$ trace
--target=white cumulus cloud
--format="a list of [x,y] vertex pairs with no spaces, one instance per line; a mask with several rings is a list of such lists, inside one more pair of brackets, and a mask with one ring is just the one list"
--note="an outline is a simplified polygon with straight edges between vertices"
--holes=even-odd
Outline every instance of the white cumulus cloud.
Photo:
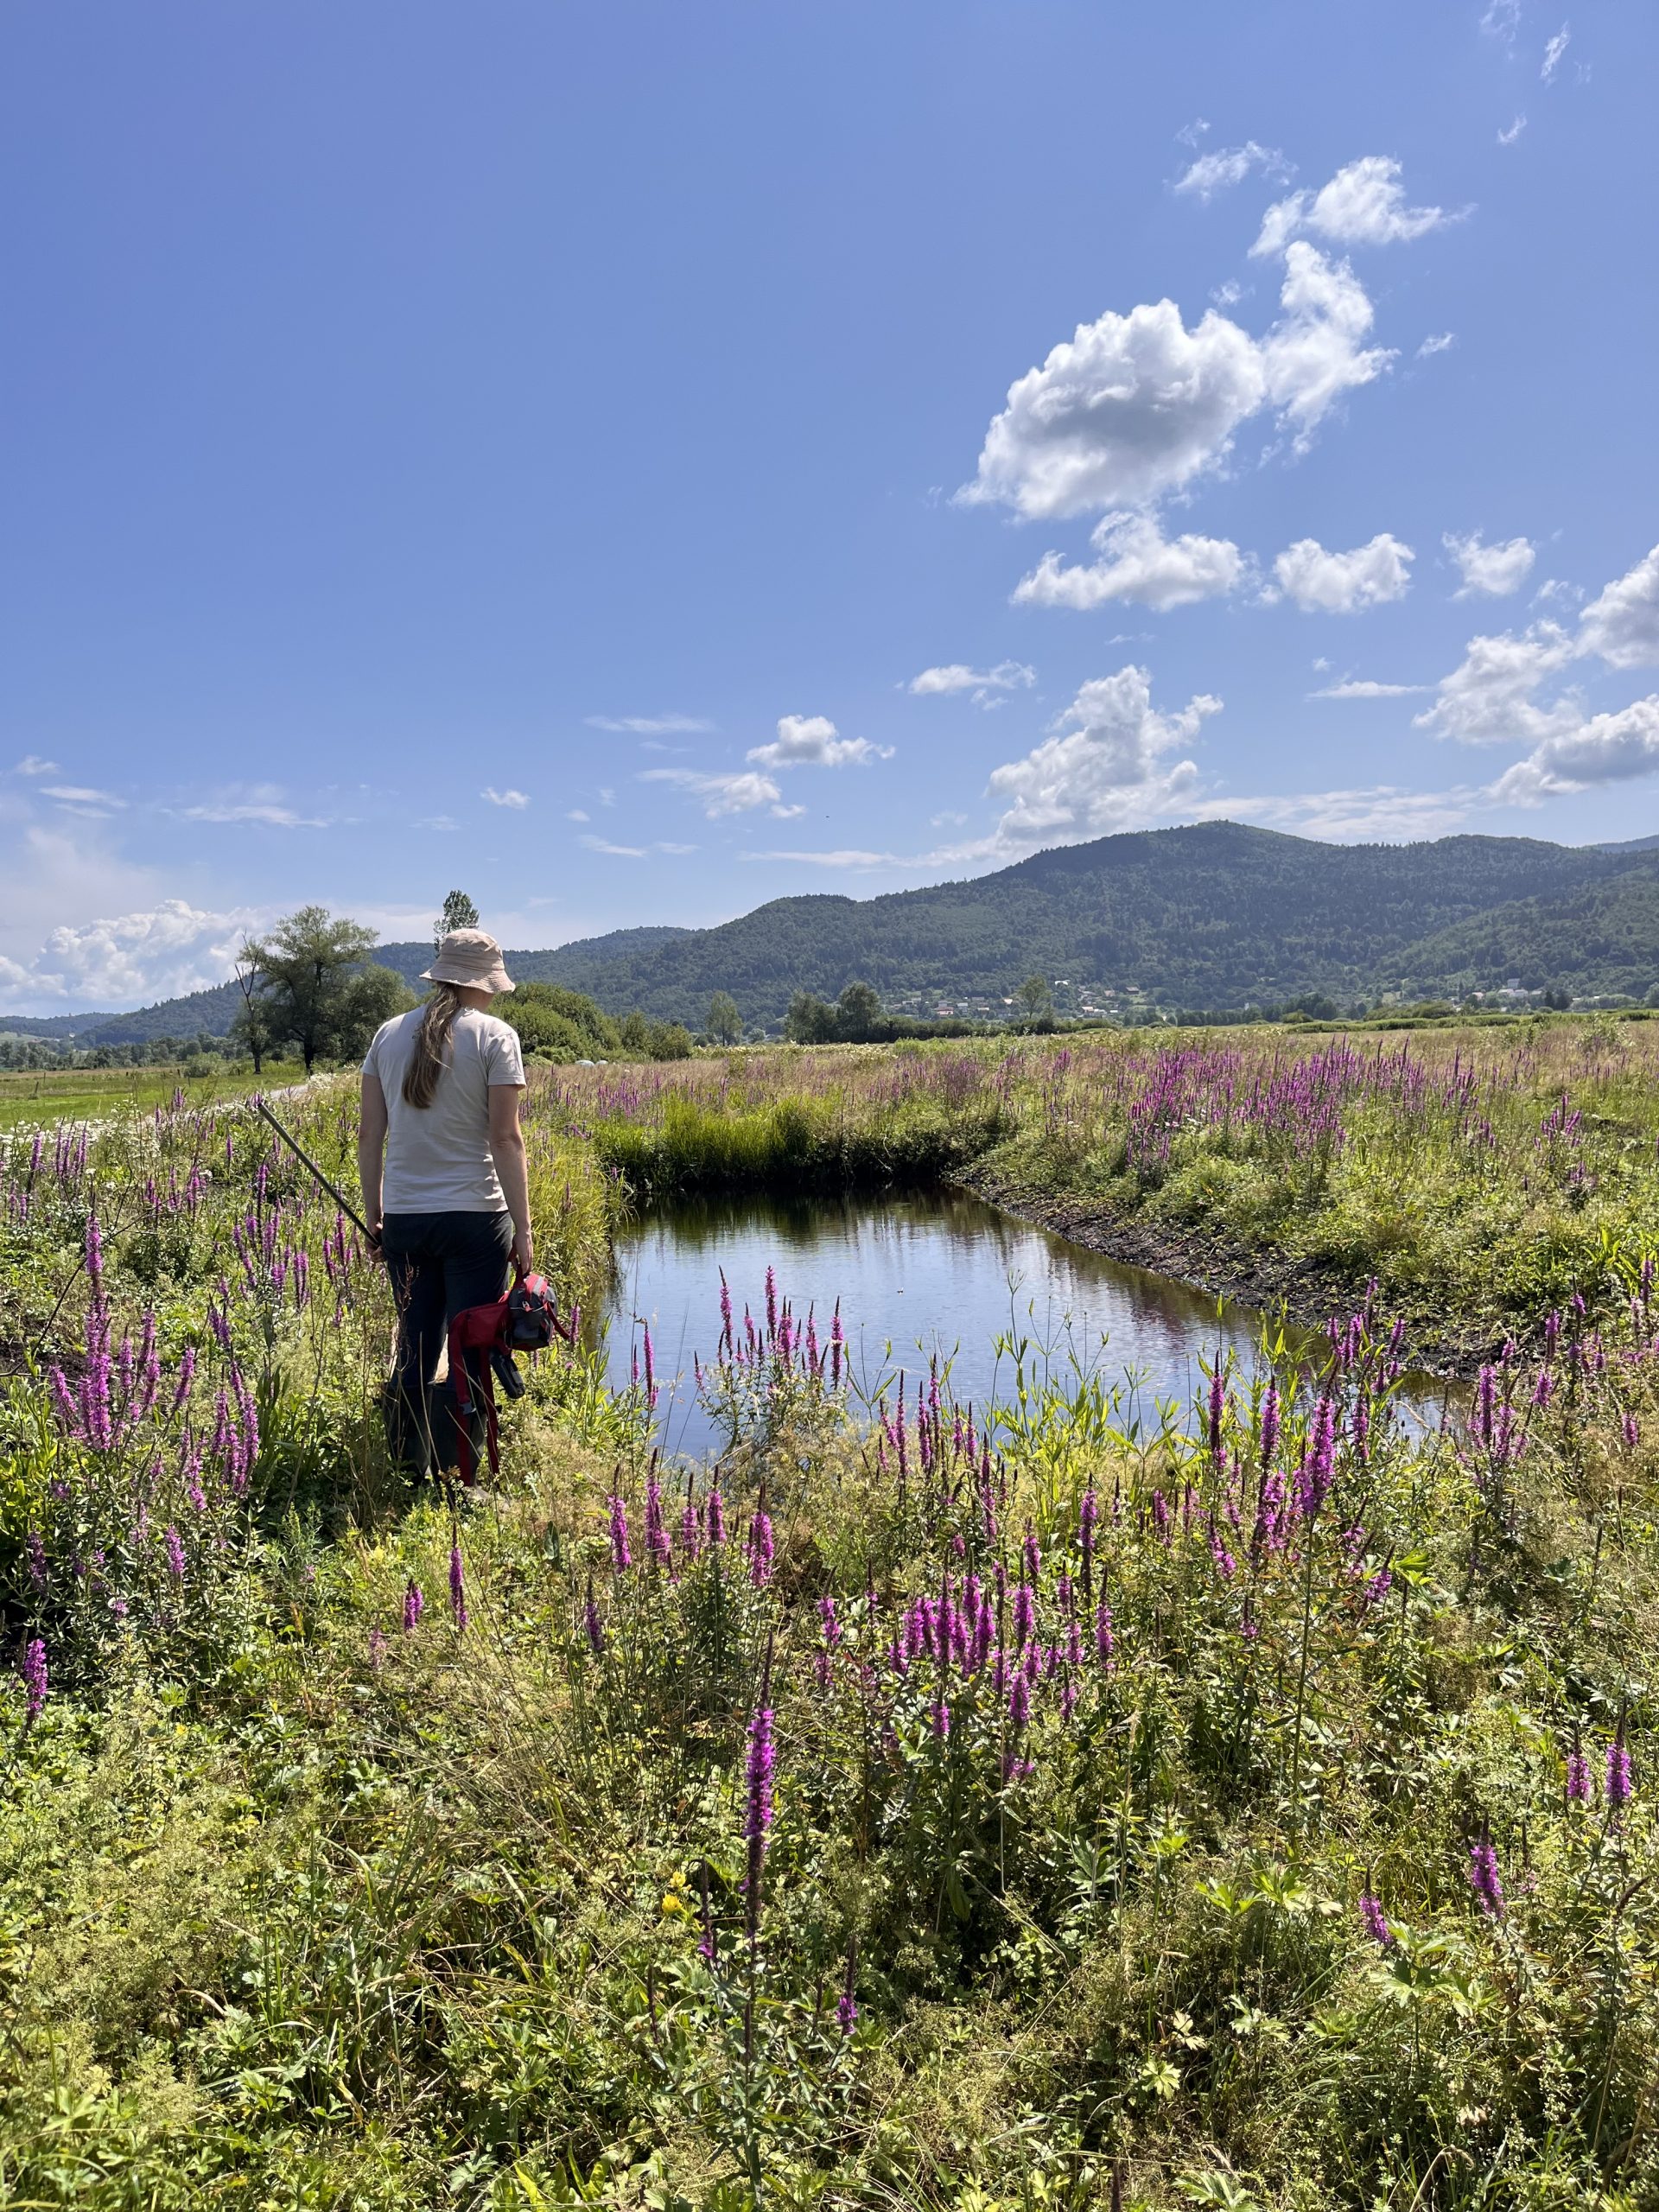
[[1484,544],[1480,531],[1464,536],[1446,532],[1441,542],[1458,564],[1462,581],[1454,596],[1459,599],[1473,595],[1503,596],[1518,590],[1535,564],[1535,549],[1524,536],[1491,545]]
[[656,769],[641,772],[639,781],[664,783],[687,791],[699,801],[707,817],[714,819],[765,808],[781,818],[801,810],[784,805],[781,788],[771,775],[755,772],[701,772],[671,769]]
[[1028,518],[1058,518],[1099,508],[1143,505],[1185,484],[1226,454],[1237,428],[1263,405],[1267,378],[1257,344],[1236,323],[1211,309],[1189,333],[1175,304],[1167,299],[1086,323],[1010,387],[1007,406],[989,425],[975,481],[961,495],[969,500],[1004,502]]
[[1057,552],[1046,552],[1036,569],[1022,579],[1013,594],[1014,603],[1088,610],[1114,600],[1137,602],[1160,611],[1232,592],[1246,576],[1247,564],[1236,543],[1193,534],[1166,541],[1152,516],[1115,513],[1105,518],[1093,533],[1093,542],[1102,557],[1092,564],[1066,567]]
[[251,908],[217,912],[194,907],[181,899],[164,899],[148,909],[53,929],[33,958],[0,960],[0,1003],[14,1007],[55,1006],[114,1010],[209,988],[228,978],[240,938],[263,918]]
[[1197,791],[1199,772],[1191,758],[1170,761],[1168,756],[1192,742],[1205,717],[1221,710],[1219,699],[1201,694],[1173,714],[1160,713],[1151,703],[1149,674],[1133,664],[1109,677],[1085,683],[1044,741],[1022,759],[999,766],[990,776],[990,789],[1008,804],[997,825],[995,843],[1003,850],[1076,841],[1152,819],[1189,798]]
[[1609,584],[1583,611],[1580,636],[1581,647],[1620,669],[1659,664],[1659,548],[1657,544],[1622,577]]
[[1548,85],[1554,79],[1571,41],[1570,26],[1564,22],[1560,31],[1551,37],[1547,45],[1541,70],[1541,81]]
[[893,747],[878,746],[863,738],[841,739],[834,722],[826,717],[786,715],[779,718],[775,741],[750,749],[745,758],[762,769],[770,771],[804,765],[832,768],[867,764],[872,760],[891,757]]
[[1250,254],[1259,257],[1281,253],[1294,237],[1307,232],[1342,245],[1375,245],[1414,239],[1456,219],[1439,206],[1410,207],[1407,202],[1398,159],[1373,155],[1357,160],[1341,169],[1316,194],[1302,189],[1270,206]]
[[1346,263],[1333,263],[1303,239],[1289,248],[1279,319],[1260,340],[1213,308],[1190,330],[1168,298],[1084,325],[1010,387],[1007,404],[988,427],[975,479],[957,495],[966,503],[1003,503],[1027,519],[1059,519],[1093,511],[1147,507],[1225,461],[1240,426],[1268,407],[1276,409],[1301,446],[1340,395],[1382,373],[1392,354],[1362,344],[1373,323],[1372,304]]
[[1493,798],[1500,802],[1535,805],[1546,798],[1648,774],[1659,766],[1659,696],[1649,695],[1616,712],[1597,714],[1545,740],[1529,756],[1509,769],[1492,787]]
[[485,786],[479,795],[486,802],[494,806],[512,810],[522,810],[527,809],[531,803],[528,795],[513,788],[499,790],[492,786]]
[[1438,683],[1436,702],[1416,718],[1417,723],[1440,735],[1466,743],[1540,743],[1577,727],[1581,716],[1576,702],[1567,700],[1542,708],[1534,696],[1545,680],[1566,669],[1576,656],[1573,639],[1557,624],[1542,621],[1519,636],[1508,632],[1471,639],[1463,662]]
[[1250,140],[1241,147],[1221,149],[1198,156],[1173,185],[1175,192],[1193,195],[1205,204],[1219,192],[1234,188],[1256,171],[1280,180],[1289,176],[1292,168],[1281,152]]
[[1262,353],[1269,397],[1295,432],[1297,449],[1305,450],[1317,424],[1344,392],[1370,382],[1386,368],[1394,357],[1391,349],[1366,348],[1361,344],[1374,321],[1372,304],[1346,262],[1333,263],[1304,240],[1289,245],[1281,300],[1286,315],[1264,341]]
[[1279,556],[1274,564],[1278,589],[1306,611],[1345,613],[1400,599],[1408,588],[1414,550],[1387,532],[1381,532],[1365,544],[1345,552],[1329,551],[1313,537],[1298,541]]

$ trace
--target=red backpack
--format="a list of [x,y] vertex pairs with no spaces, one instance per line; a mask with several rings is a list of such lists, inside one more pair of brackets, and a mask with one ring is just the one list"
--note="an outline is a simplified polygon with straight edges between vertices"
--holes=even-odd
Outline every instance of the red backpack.
[[[575,1341],[571,1325],[559,1319],[550,1286],[540,1274],[517,1273],[512,1289],[499,1300],[461,1311],[454,1316],[448,1332],[448,1367],[455,1402],[458,1465],[461,1481],[470,1487],[475,1472],[471,1430],[474,1384],[485,1412],[487,1454],[493,1477],[499,1472],[499,1429],[493,1382],[499,1378],[510,1397],[522,1396],[524,1388],[512,1358],[512,1352],[548,1349],[556,1336],[568,1342]],[[468,1354],[483,1353],[475,1374]]]

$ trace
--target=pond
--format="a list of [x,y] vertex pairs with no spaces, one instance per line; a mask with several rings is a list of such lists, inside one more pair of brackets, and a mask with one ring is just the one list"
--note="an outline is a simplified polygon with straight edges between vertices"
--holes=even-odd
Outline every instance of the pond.
[[[950,1360],[954,1397],[982,1405],[1013,1387],[1014,1363],[998,1339],[1023,1337],[1050,1347],[1058,1363],[1072,1355],[1122,1388],[1123,1417],[1155,1431],[1160,1400],[1190,1402],[1205,1386],[1203,1363],[1230,1352],[1248,1373],[1254,1359],[1261,1317],[1153,1271],[1125,1264],[1007,1215],[963,1191],[936,1190],[863,1196],[688,1199],[653,1211],[618,1237],[607,1320],[611,1379],[624,1385],[646,1323],[653,1338],[663,1444],[668,1452],[701,1457],[715,1446],[713,1429],[695,1400],[693,1354],[710,1362],[718,1346],[721,1269],[740,1317],[746,1304],[762,1317],[767,1267],[801,1319],[815,1306],[822,1338],[839,1299],[856,1383],[868,1393],[892,1371],[925,1372],[931,1356]],[[1438,1418],[1438,1396],[1428,1385],[1414,1395],[1414,1425]]]

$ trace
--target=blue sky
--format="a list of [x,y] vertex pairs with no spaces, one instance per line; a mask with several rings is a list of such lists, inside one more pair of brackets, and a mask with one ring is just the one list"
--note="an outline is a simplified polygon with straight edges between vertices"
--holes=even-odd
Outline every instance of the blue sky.
[[509,944],[546,944],[639,921],[714,922],[790,890],[871,892],[982,871],[1053,842],[1218,814],[1344,840],[1479,830],[1585,842],[1659,830],[1659,443],[1653,434],[1656,14],[1644,0],[1300,0],[1296,3],[857,0],[206,5],[22,0],[0,19],[0,227],[8,339],[0,353],[0,1008],[131,1004],[217,978],[241,929],[311,899],[410,936],[457,883]]

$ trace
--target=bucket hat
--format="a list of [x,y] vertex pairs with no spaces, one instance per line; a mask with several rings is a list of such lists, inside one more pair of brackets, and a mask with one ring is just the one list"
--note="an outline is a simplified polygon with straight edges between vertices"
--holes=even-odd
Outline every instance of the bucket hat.
[[422,973],[422,980],[469,986],[498,995],[512,992],[516,987],[505,970],[500,947],[493,937],[478,929],[462,929],[447,932],[430,968]]

